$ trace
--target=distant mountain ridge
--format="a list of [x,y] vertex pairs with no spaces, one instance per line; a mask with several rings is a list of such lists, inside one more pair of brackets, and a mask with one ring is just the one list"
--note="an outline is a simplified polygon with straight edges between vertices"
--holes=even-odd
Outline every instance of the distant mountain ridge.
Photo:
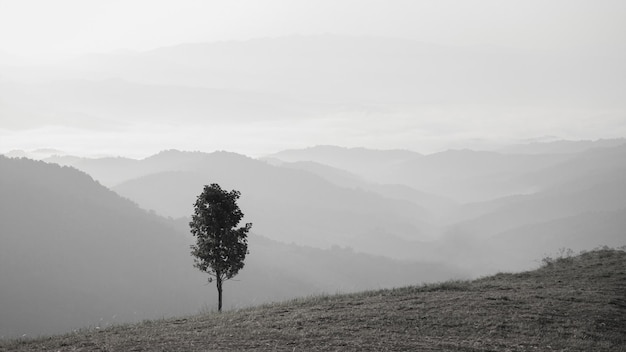
[[[93,159],[59,158],[50,160],[65,160],[144,208],[174,218],[190,216],[193,199],[204,184],[218,182],[243,192],[242,204],[258,232],[280,242],[305,244],[321,248],[337,245],[372,254],[407,260],[424,259],[434,261],[449,260],[460,266],[466,266],[476,273],[489,273],[498,267],[497,260],[490,264],[478,263],[477,258],[497,257],[506,262],[506,257],[495,253],[515,250],[496,240],[507,233],[522,233],[524,228],[557,226],[554,234],[546,233],[546,251],[554,251],[567,244],[558,245],[578,215],[595,224],[594,217],[612,220],[603,226],[607,233],[594,236],[596,245],[620,245],[614,230],[621,225],[616,218],[605,214],[618,214],[624,207],[626,145],[617,140],[606,141],[563,142],[580,151],[568,153],[513,154],[466,150],[455,150],[427,155],[401,150],[378,150],[321,146],[275,154],[259,160],[228,152],[203,153],[169,150],[141,160],[118,158]],[[511,268],[527,268],[538,253],[527,252],[516,264],[511,263]],[[584,240],[572,238],[571,247],[583,249]]]
[[[148,209],[154,209],[162,214],[175,217],[188,216],[192,210],[190,201],[204,184],[217,182],[228,188],[235,188],[242,192],[241,205],[246,211],[249,220],[257,224],[256,231],[271,238],[289,243],[294,240],[300,243],[324,248],[333,244],[346,245],[361,234],[381,225],[405,238],[419,239],[428,223],[428,212],[416,204],[406,201],[388,198],[372,192],[335,186],[321,177],[308,172],[273,165],[232,153],[217,152],[208,154],[197,154],[192,162],[184,165],[176,164],[169,166],[171,171],[157,172],[118,185],[113,188],[116,192],[135,200]],[[143,160],[143,162],[162,161],[171,154],[167,153]],[[172,190],[166,196],[155,194],[155,189]],[[192,156],[181,152],[181,160]],[[315,219],[327,219],[320,222]]]
[[[82,327],[103,327],[118,323],[194,313],[203,307],[211,307],[216,298],[215,288],[206,286],[206,276],[193,268],[189,248],[192,240],[185,220],[171,221],[141,209],[137,205],[94,181],[92,177],[74,168],[21,158],[0,157],[0,290],[0,338],[67,332]],[[364,254],[336,246],[327,250],[281,243],[252,233],[246,266],[234,282],[225,283],[226,309],[326,292],[344,292],[402,285],[408,282],[437,281],[466,274],[461,270],[448,265],[422,261],[403,262]],[[165,159],[179,154],[171,151],[160,156]],[[159,165],[158,160],[151,159],[151,165]],[[195,192],[186,201],[193,203]],[[204,154],[190,154],[192,158]]]
[[[343,161],[331,153],[324,155],[323,148],[312,148],[275,154],[268,157],[295,163],[300,161],[327,163],[383,185],[397,184],[408,186],[412,189],[450,197],[458,201],[440,208],[439,240],[432,243],[405,244],[403,248],[411,248],[417,257],[437,253],[459,264],[463,263],[482,273],[490,267],[505,266],[511,270],[532,265],[534,258],[564,246],[578,250],[602,245],[617,246],[624,245],[623,225],[619,217],[626,208],[626,145],[622,139],[581,142],[570,141],[528,145],[531,151],[546,151],[523,153],[525,146],[517,146],[518,153],[479,152],[468,150],[453,150],[390,162],[383,168],[371,157],[369,166],[363,162],[355,166],[354,161]],[[336,154],[347,151],[339,148]],[[553,152],[556,145],[561,152]],[[596,233],[594,226],[601,230]],[[316,149],[323,151],[315,154]]]
[[550,142],[536,142],[509,146],[498,150],[499,152],[511,154],[561,154],[582,152],[594,148],[606,148],[615,147],[626,144],[626,138],[616,138],[614,139],[607,139],[578,141],[562,140]]

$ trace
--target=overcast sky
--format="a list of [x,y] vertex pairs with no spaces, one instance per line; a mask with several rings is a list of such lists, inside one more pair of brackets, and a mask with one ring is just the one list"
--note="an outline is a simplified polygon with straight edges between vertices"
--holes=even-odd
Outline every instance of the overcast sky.
[[[0,53],[15,55],[29,61],[43,62],[80,54],[110,52],[122,50],[141,51],[184,43],[225,41],[312,34],[335,34],[402,38],[448,46],[472,46],[504,48],[518,52],[603,56],[626,59],[626,0],[535,0],[513,1],[491,0],[442,0],[432,1],[404,0],[237,0],[221,1],[179,0],[175,1],[121,0],[96,1],[90,0],[0,0]],[[258,131],[287,135],[276,144],[276,137],[257,141],[264,146],[254,148],[259,151],[277,151],[284,147],[298,147],[304,144],[344,144],[348,146],[362,145],[377,148],[437,149],[461,146],[469,141],[488,137],[495,141],[510,139],[522,128],[526,128],[520,139],[550,135],[562,138],[596,138],[621,136],[626,124],[623,110],[604,112],[570,111],[566,110],[534,112],[534,117],[526,119],[523,111],[496,111],[497,116],[509,116],[505,124],[501,118],[496,124],[494,115],[478,122],[456,118],[466,112],[429,110],[425,114],[437,115],[423,122],[429,124],[444,122],[458,131],[472,127],[459,134],[410,136],[405,123],[414,127],[418,124],[413,115],[400,114],[401,118],[394,120],[399,127],[393,134],[378,135],[382,125],[360,123],[356,127],[350,120],[328,117],[285,125],[260,121],[244,126],[226,126],[223,131],[212,130],[216,138],[230,132],[246,135],[247,141],[258,139]],[[73,150],[94,143],[93,148],[105,153],[116,153],[115,149],[103,146],[112,137],[106,133],[88,138],[70,131],[33,130],[17,131],[4,129],[1,122],[8,116],[0,116],[0,152],[37,146],[60,147],[59,141],[73,141]],[[136,131],[153,131],[142,138],[146,146],[143,153],[155,151],[164,146],[158,142],[172,130],[167,126],[142,126]],[[188,134],[195,132],[193,127],[179,131],[182,137],[172,146],[193,149],[212,148],[248,152],[238,147],[238,143],[201,145],[191,143]],[[412,145],[411,141],[419,138],[432,144]],[[118,142],[126,141],[129,149],[136,140],[129,137]],[[606,115],[610,125],[596,119]],[[482,116],[481,111],[474,111],[472,116]],[[545,123],[546,115],[554,119]]]
[[105,1],[83,0],[0,0],[0,49],[11,53],[31,57],[112,51],[121,49],[142,50],[181,43],[228,40],[242,40],[259,37],[325,33],[359,35],[376,35],[409,38],[427,42],[454,45],[484,45],[510,47],[527,50],[566,51],[593,51],[624,54],[626,47],[624,36],[626,32],[626,2],[619,0],[529,0],[519,1],[479,0],[475,1],[455,0],[422,1],[416,0],[236,0],[222,1],[200,0],[111,0]]

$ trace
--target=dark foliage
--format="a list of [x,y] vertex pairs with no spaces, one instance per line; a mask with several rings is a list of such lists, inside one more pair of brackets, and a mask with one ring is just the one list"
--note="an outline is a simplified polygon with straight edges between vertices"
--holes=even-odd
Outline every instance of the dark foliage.
[[244,267],[244,259],[248,253],[247,234],[253,224],[247,223],[242,227],[236,228],[244,215],[237,204],[237,200],[240,196],[240,192],[233,190],[229,192],[221,189],[219,185],[214,183],[209,186],[205,186],[203,191],[198,197],[194,206],[194,212],[190,226],[192,234],[196,237],[196,244],[191,246],[191,253],[194,257],[194,266],[210,275],[209,281],[216,280],[219,298],[218,310],[221,311],[222,305],[222,282],[232,278]]

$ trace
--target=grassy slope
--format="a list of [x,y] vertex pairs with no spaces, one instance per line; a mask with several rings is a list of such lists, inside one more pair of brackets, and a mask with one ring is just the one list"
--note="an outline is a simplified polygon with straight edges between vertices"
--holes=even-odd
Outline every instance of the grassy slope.
[[204,351],[249,350],[312,351],[344,350],[497,351],[626,351],[626,252],[614,250],[599,250],[574,257],[555,260],[535,271],[516,274],[501,274],[469,282],[449,282],[433,285],[367,292],[357,294],[315,297],[219,314],[211,313],[181,318],[146,322],[139,324],[87,330],[65,335],[29,340],[0,341],[0,351]]

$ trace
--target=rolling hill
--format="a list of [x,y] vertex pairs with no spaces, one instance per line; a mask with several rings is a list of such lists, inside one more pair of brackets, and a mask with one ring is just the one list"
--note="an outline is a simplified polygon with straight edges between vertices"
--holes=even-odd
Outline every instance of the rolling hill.
[[560,140],[548,142],[535,142],[513,145],[502,148],[498,151],[502,153],[513,154],[569,154],[583,152],[591,149],[616,147],[626,143],[626,138],[616,138],[614,139],[586,140],[580,141],[574,141]]
[[472,281],[451,281],[437,284],[364,292],[356,294],[313,297],[218,314],[213,313],[144,322],[136,325],[115,326],[104,329],[88,329],[60,336],[0,342],[0,350],[20,352],[49,350],[60,351],[93,351],[102,350],[119,351],[142,350],[195,351],[244,351],[253,350],[292,351],[296,350],[319,351],[337,350],[348,351],[412,350],[427,351],[622,351],[626,348],[626,254],[623,250],[602,249],[572,257],[546,258],[541,269],[514,274],[502,273]]
[[312,161],[349,171],[370,181],[385,184],[401,184],[422,191],[449,198],[462,203],[493,199],[504,196],[532,190],[531,185],[525,183],[516,176],[555,165],[572,157],[568,154],[509,155],[493,152],[466,150],[452,150],[426,155],[401,151],[379,151],[353,148],[351,149],[323,146],[311,148],[285,151],[274,154],[267,157],[291,162],[302,161]]
[[[213,153],[166,151],[141,160],[119,158],[83,159],[64,157],[49,160],[69,163],[86,172],[145,209],[176,218],[191,215],[193,201],[204,184],[217,182],[243,192],[242,205],[258,234],[282,242],[326,248],[336,245],[362,252],[404,260],[422,260],[452,263],[477,275],[485,275],[500,269],[524,270],[533,266],[536,257],[566,247],[581,249],[603,245],[620,246],[624,240],[616,231],[620,228],[619,216],[625,208],[626,148],[617,141],[600,141],[563,144],[583,151],[551,154],[512,154],[463,150],[425,155],[399,150],[384,151],[326,146],[287,151],[259,160],[232,153],[218,152]],[[578,228],[592,228],[579,220],[586,220],[593,225],[608,220],[602,227],[608,231],[584,238],[568,234],[579,233]],[[487,199],[480,202],[460,203],[430,192],[439,192],[459,198]],[[388,183],[371,182],[373,173],[386,174]],[[509,233],[518,233],[519,239],[505,241]],[[526,231],[541,233],[545,236],[540,240]],[[428,192],[415,188],[415,184],[425,187]],[[515,251],[513,243],[526,250]]]
[[[384,197],[377,193],[362,190],[339,187],[310,172],[275,166],[233,153],[218,152],[207,154],[198,153],[194,162],[178,166],[177,171],[156,173],[122,183],[112,188],[116,192],[135,201],[146,209],[153,209],[162,215],[176,217],[191,215],[193,202],[203,185],[216,182],[229,189],[236,189],[242,192],[241,205],[247,220],[255,223],[255,231],[264,236],[287,243],[294,243],[326,248],[333,245],[348,246],[361,250],[365,248],[356,247],[361,235],[380,228],[408,240],[423,240],[427,238],[428,212],[412,202]],[[145,160],[168,158],[183,161],[188,153],[169,151]],[[382,254],[374,251],[370,248],[369,253]]]
[[[432,229],[438,209],[451,206],[452,202],[446,199],[400,186],[375,185],[365,182],[355,182],[351,187],[349,179],[339,183],[337,177],[330,177],[331,168],[317,164],[316,171],[296,166],[252,159],[239,154],[224,152],[205,153],[168,150],[141,160],[121,158],[83,159],[67,158],[49,158],[51,162],[66,163],[82,170],[120,194],[138,203],[142,208],[155,211],[159,214],[175,218],[189,216],[192,212],[193,201],[203,186],[214,181],[242,192],[241,203],[249,220],[256,224],[255,231],[267,237],[284,242],[311,245],[324,248],[334,245],[347,246],[375,254],[388,254],[405,247],[400,243],[396,246],[380,236],[372,241],[359,241],[360,237],[382,230],[400,239],[417,242],[432,239]],[[404,250],[404,254],[397,258],[414,258],[408,250]],[[382,154],[378,159],[383,163],[385,159]],[[342,170],[335,170],[335,175],[340,175]]]
[[[117,184],[113,189],[148,209],[173,218],[191,214],[191,201],[203,184],[214,180],[243,191],[242,202],[260,234],[285,243],[305,244],[325,248],[337,245],[368,253],[406,260],[424,260],[453,263],[482,276],[500,269],[523,270],[532,267],[536,257],[566,247],[582,249],[603,245],[621,246],[624,238],[615,232],[621,225],[618,215],[625,209],[626,149],[618,140],[608,143],[597,141],[567,146],[583,150],[571,153],[541,154],[511,154],[463,150],[425,155],[399,150],[384,151],[326,146],[287,151],[258,160],[231,153],[196,153],[167,151],[142,160],[120,159],[86,159],[74,164],[98,179]],[[602,219],[612,221],[602,226],[608,231],[583,239],[574,235],[583,224],[576,217],[597,225]],[[459,198],[488,199],[482,202],[459,203],[431,192],[439,192]],[[380,180],[391,183],[371,182],[375,173],[388,175]],[[545,235],[541,241],[524,231],[536,231]],[[507,233],[517,233],[520,238],[506,242]],[[515,251],[512,242],[525,250]],[[415,189],[416,184],[428,190]]]
[[326,145],[300,149],[285,150],[265,157],[270,160],[275,159],[287,162],[314,162],[347,171],[370,181],[380,181],[380,173],[394,165],[404,163],[415,159],[419,159],[423,157],[421,154],[405,150],[377,150],[362,148],[348,148]]
[[[454,208],[459,204],[449,198],[430,193],[419,191],[406,185],[398,184],[381,184],[367,181],[363,177],[353,173],[336,167],[332,167],[318,162],[310,161],[282,162],[276,159],[261,159],[264,160],[270,160],[279,166],[303,170],[315,174],[340,187],[355,189],[360,189],[371,192],[377,193],[387,198],[409,201],[416,204],[426,210],[430,216],[436,217]],[[374,164],[370,167],[377,167]]]
[[[421,193],[425,190],[458,200],[441,207],[430,207],[418,199],[411,200],[436,213],[431,230],[437,231],[436,240],[425,243],[403,243],[401,247],[419,257],[459,264],[477,275],[489,274],[504,268],[511,270],[525,270],[536,264],[536,258],[564,247],[581,250],[603,245],[618,246],[626,244],[623,232],[624,225],[620,218],[626,208],[626,155],[623,140],[607,141],[535,144],[529,147],[531,151],[546,150],[552,153],[513,154],[464,150],[455,150],[416,157],[396,158],[391,150],[381,161],[373,150],[368,159],[364,150],[359,150],[358,164],[340,159],[354,151],[343,148],[320,147],[288,151],[270,156],[274,160],[284,160],[285,165],[310,170],[347,187],[351,184],[368,184],[367,179],[383,182],[376,187],[389,188],[391,184],[403,190],[406,200],[411,191]],[[337,172],[331,173],[310,163],[325,163],[350,173],[353,178],[337,178]],[[436,205],[436,198],[426,201]],[[467,202],[474,199],[481,202]]]
[[[73,168],[38,161],[0,157],[0,290],[0,336],[8,337],[60,333],[87,326],[106,326],[111,324],[192,313],[215,303],[215,288],[206,285],[206,276],[193,268],[189,248],[193,240],[184,221],[168,220],[141,209],[135,204],[97,183],[89,176]],[[404,262],[368,255],[337,247],[326,250],[280,243],[253,233],[249,242],[250,254],[246,260],[246,266],[235,280],[225,284],[225,309],[327,292],[347,292],[438,280],[466,275],[462,271],[443,264],[421,262]]]
[[8,159],[0,156],[0,283],[0,336],[58,333],[83,326],[95,325],[102,321],[133,321],[194,311],[203,301],[202,296],[192,288],[199,275],[185,268],[193,264],[187,253],[188,239],[159,218],[152,216],[132,203],[96,183],[87,175],[74,169],[23,159]]
[[[626,207],[626,155],[624,145],[615,147],[599,148],[575,154],[564,162],[516,177],[524,179],[538,191],[534,193],[507,197],[485,202],[462,205],[456,212],[456,221],[452,220],[442,239],[448,249],[457,247],[456,255],[452,251],[448,256],[470,262],[472,257],[484,258],[483,266],[512,270],[519,270],[530,265],[534,258],[564,247],[579,250],[605,245],[620,246],[626,243],[623,218]],[[463,242],[464,247],[454,245]]]

